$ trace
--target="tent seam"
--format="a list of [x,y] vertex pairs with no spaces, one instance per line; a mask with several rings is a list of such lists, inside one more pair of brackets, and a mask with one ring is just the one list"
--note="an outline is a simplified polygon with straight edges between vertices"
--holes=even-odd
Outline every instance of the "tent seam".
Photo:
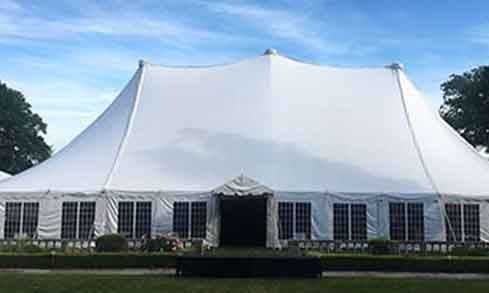
[[437,194],[440,194],[436,184],[430,172],[426,163],[416,136],[407,107],[403,90],[400,79],[399,69],[393,69],[394,73],[396,77],[396,81],[399,89],[404,115],[406,119],[407,124],[416,152],[421,164],[426,177],[432,186],[432,187]]
[[118,147],[117,152],[112,165],[109,173],[105,181],[103,186],[103,190],[106,190],[109,184],[111,183],[113,176],[115,170],[118,165],[121,154],[124,150],[127,143],[127,139],[132,128],[133,123],[135,116],[139,103],[142,85],[145,70],[145,66],[142,66],[139,70],[139,74],[136,92],[133,103],[132,104],[131,111],[124,133],[123,137]]
[[[409,131],[419,159],[426,177],[430,183],[435,193],[438,197],[440,204],[440,210],[442,218],[446,220],[451,231],[454,238],[455,236],[454,231],[450,222],[448,219],[444,206],[444,202],[443,197],[437,186],[435,181],[429,170],[429,169],[426,163],[416,136],[406,104],[405,97],[400,78],[400,74],[399,69],[392,69],[396,77],[396,81],[398,85],[404,114],[406,119]],[[446,236],[447,232],[443,225],[443,230],[445,230],[445,234]]]

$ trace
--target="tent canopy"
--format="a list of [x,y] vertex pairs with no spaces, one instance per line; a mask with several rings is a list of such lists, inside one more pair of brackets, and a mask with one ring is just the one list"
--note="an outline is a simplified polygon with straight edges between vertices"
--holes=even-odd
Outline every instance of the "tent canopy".
[[[89,192],[104,190],[150,191],[155,190],[210,190],[236,174],[244,174],[269,184],[274,190],[382,193],[435,193],[489,196],[489,164],[455,133],[430,107],[408,79],[401,66],[370,68],[338,68],[301,63],[273,52],[232,64],[202,67],[165,67],[142,62],[140,67],[113,103],[85,130],[62,150],[45,162],[1,183],[0,191],[28,191],[47,190]],[[230,184],[232,192],[247,187],[238,181]]]
[[12,176],[7,173],[0,171],[0,181],[4,180],[10,177]]
[[211,191],[215,194],[220,194],[228,196],[257,196],[269,194],[273,194],[273,190],[262,184],[253,179],[243,175],[241,175],[227,182],[223,185]]

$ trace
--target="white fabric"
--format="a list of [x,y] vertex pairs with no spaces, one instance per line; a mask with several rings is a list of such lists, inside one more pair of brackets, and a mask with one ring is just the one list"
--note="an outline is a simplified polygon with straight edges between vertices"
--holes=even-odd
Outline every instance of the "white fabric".
[[[6,201],[40,201],[39,238],[60,238],[61,201],[80,199],[97,201],[95,235],[117,232],[117,207],[120,200],[151,200],[153,204],[152,233],[158,234],[172,231],[173,201],[199,199],[208,201],[207,241],[217,246],[220,223],[218,198],[212,192],[233,195],[274,193],[269,205],[267,245],[277,247],[277,201],[307,201],[312,203],[312,239],[332,239],[332,204],[336,202],[362,202],[367,204],[368,238],[389,237],[388,201],[424,202],[426,240],[444,240],[446,234],[443,218],[443,203],[453,201],[475,201],[481,204],[481,236],[486,242],[489,238],[489,207],[484,201],[489,195],[489,163],[481,157],[431,109],[400,69],[386,68],[345,69],[303,64],[278,55],[265,55],[233,64],[208,67],[163,67],[145,63],[135,74],[117,98],[105,112],[65,148],[43,163],[0,183],[0,232],[2,236]],[[238,173],[251,177],[240,177],[221,185]],[[250,178],[266,183],[262,185]]]
[[49,190],[77,192],[89,192],[102,190],[110,174],[124,136],[132,109],[140,74],[139,70],[128,84],[114,101],[93,123],[64,148],[51,158],[40,164],[2,182],[0,186],[0,190],[19,191],[45,191]]
[[465,141],[437,115],[431,111],[426,102],[407,78],[405,74],[400,72],[400,79],[410,119],[424,160],[438,190],[437,191],[443,194],[452,194],[480,196],[489,196],[489,163],[485,160]]
[[234,196],[232,195],[240,196],[255,195],[259,196],[260,195],[273,194],[273,190],[262,184],[253,179],[243,175],[241,175],[229,181],[223,185],[213,190],[213,194],[220,194],[228,196]]
[[304,64],[276,55],[265,55],[234,64],[211,67],[164,67],[146,64],[135,75],[113,104],[86,130],[64,149],[47,161],[0,184],[0,191],[50,190],[86,192],[108,190],[150,191],[155,190],[210,190],[236,174],[243,174],[267,183],[274,190],[387,193],[445,193],[485,197],[489,190],[489,165],[458,137],[424,102],[402,71],[386,68],[342,69]]
[[0,171],[0,181],[4,180],[10,177],[12,176],[7,173]]

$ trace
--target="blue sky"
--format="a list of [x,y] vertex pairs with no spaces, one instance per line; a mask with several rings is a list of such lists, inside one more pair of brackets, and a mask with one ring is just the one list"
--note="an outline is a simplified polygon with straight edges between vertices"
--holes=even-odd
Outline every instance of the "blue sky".
[[407,72],[416,85],[430,100],[435,108],[441,103],[440,84],[452,73],[459,73],[477,65],[486,64],[489,56],[489,1],[354,1],[346,0],[288,1],[231,1],[227,0],[130,1],[65,1],[32,1],[0,0],[0,80],[24,93],[33,106],[49,124],[47,140],[58,150],[90,123],[115,97],[137,68],[137,60],[144,59],[156,64],[183,65],[212,64],[235,61],[260,54],[267,48],[274,47],[282,54],[313,63],[341,66],[381,66],[397,61],[405,64]]

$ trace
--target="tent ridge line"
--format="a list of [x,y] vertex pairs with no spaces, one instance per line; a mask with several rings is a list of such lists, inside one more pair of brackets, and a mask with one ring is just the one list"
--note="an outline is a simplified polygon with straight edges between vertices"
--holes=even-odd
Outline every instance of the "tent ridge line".
[[139,103],[142,85],[145,70],[145,66],[141,66],[138,70],[137,74],[139,75],[138,77],[136,93],[133,102],[131,106],[131,112],[128,119],[124,132],[123,136],[119,144],[115,158],[105,181],[102,188],[103,190],[107,190],[112,180],[114,172],[118,165],[121,154],[124,150],[127,143],[127,139],[132,128],[133,123],[135,116]]
[[[411,121],[407,107],[406,103],[403,89],[400,78],[400,69],[393,69],[393,73],[395,74],[397,83],[399,88],[402,105],[405,117],[407,121],[408,127],[410,133],[418,156],[423,169],[427,178],[439,199],[441,218],[445,219],[451,232],[453,237],[455,238],[455,234],[452,225],[447,216],[445,208],[444,197],[440,192],[433,178],[425,161],[420,147],[413,127]],[[442,228],[446,236],[448,232],[443,224]]]
[[400,94],[401,102],[404,114],[411,137],[418,157],[422,166],[423,170],[435,193],[441,196],[441,195],[434,179],[427,165],[421,150],[421,148],[417,139],[415,131],[412,124],[410,116],[408,111],[404,93],[400,78],[400,69],[394,68],[396,69],[392,69],[396,79]]

